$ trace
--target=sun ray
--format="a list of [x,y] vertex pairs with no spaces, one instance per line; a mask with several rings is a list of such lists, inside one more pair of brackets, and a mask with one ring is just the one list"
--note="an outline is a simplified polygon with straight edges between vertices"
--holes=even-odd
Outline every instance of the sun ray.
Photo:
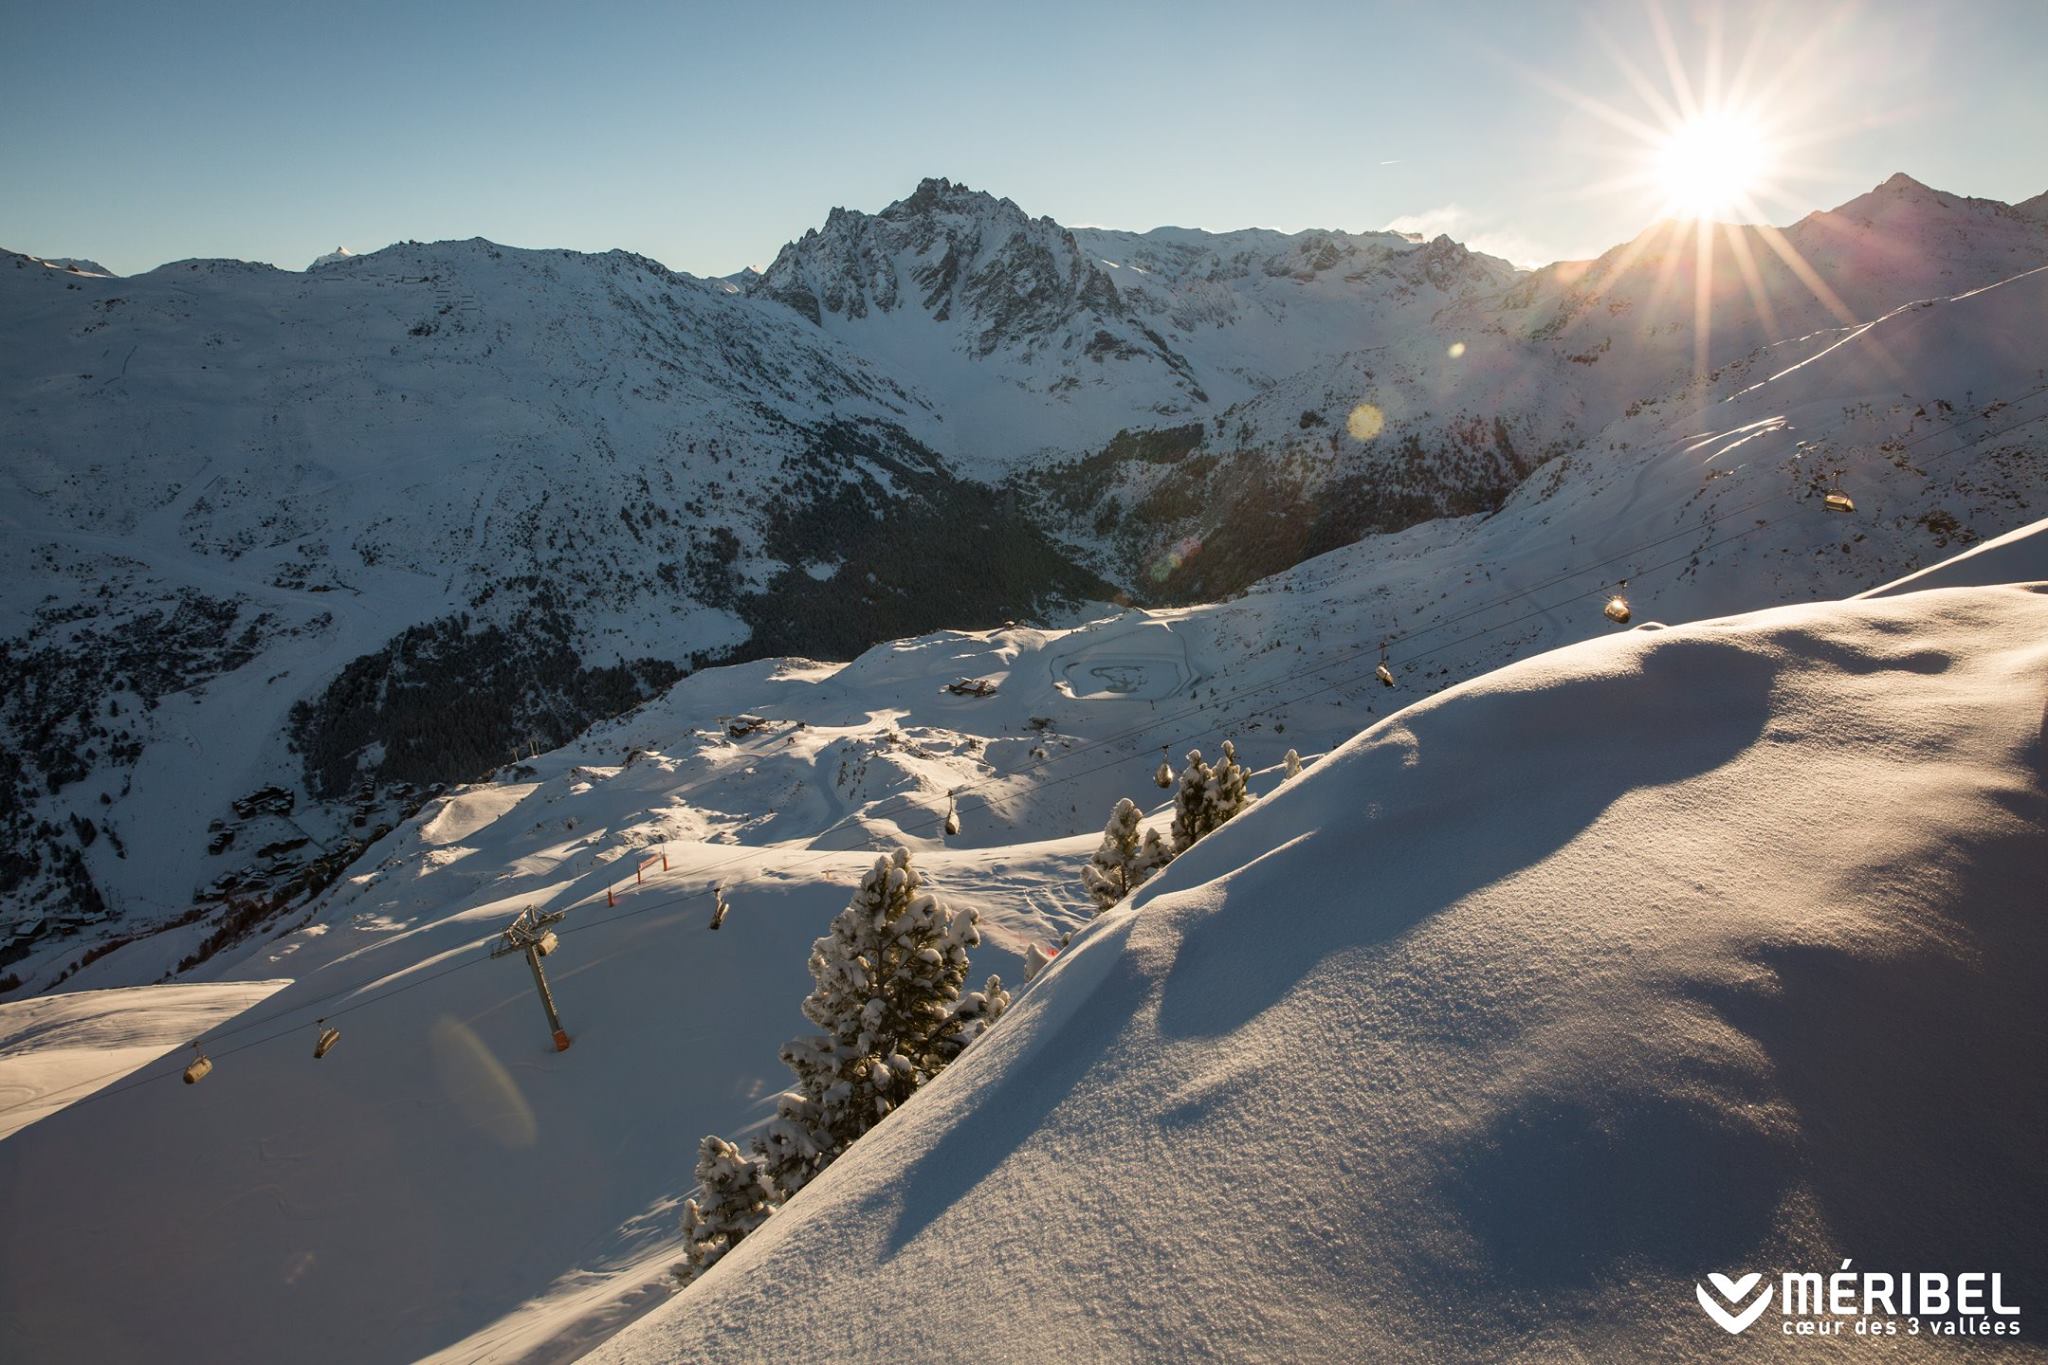
[[1668,218],[1660,221],[1659,239],[1655,244],[1660,253],[1661,261],[1652,290],[1647,310],[1650,315],[1656,315],[1675,286],[1684,244],[1685,224],[1676,218]]
[[1702,109],[1695,97],[1669,24],[1661,7],[1653,5],[1648,11],[1653,31],[1675,99],[1683,117],[1688,120],[1698,117]]
[[1654,144],[1662,132],[1660,126],[1628,114],[1599,99],[1571,87],[1535,69],[1510,62],[1509,65],[1533,85],[1647,144]]
[[1645,141],[1654,142],[1664,129],[1682,122],[1685,117],[1680,108],[1666,97],[1614,39],[1601,28],[1591,26],[1592,37],[1614,64],[1635,95],[1649,108],[1657,120],[1657,124],[1644,124],[1634,119],[1631,123],[1642,128]]
[[1751,301],[1764,325],[1766,338],[1780,339],[1775,307],[1764,284],[1749,241],[1748,230],[1740,225],[1727,225],[1725,230],[1730,252]]
[[1706,216],[1695,220],[1693,325],[1694,339],[1694,375],[1704,375],[1711,370],[1711,340],[1713,307],[1714,249],[1713,239],[1716,224]]
[[1797,249],[1777,228],[1767,225],[1757,225],[1758,235],[1820,303],[1844,325],[1854,325],[1860,321],[1835,292],[1804,258]]

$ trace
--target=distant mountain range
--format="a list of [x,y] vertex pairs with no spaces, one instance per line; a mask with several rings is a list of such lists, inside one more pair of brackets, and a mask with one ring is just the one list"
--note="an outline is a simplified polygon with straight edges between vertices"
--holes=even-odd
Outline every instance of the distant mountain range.
[[1450,241],[1387,233],[1068,229],[991,195],[937,179],[875,215],[838,209],[760,273],[699,281],[632,254],[518,250],[476,240],[327,255],[305,273],[234,261],[187,260],[124,279],[79,262],[0,256],[0,569],[0,980],[49,985],[48,963],[180,917],[218,924],[221,942],[306,898],[427,792],[562,742],[706,663],[782,653],[847,658],[872,642],[944,626],[975,627],[1117,595],[1157,603],[1215,598],[1368,533],[1494,510],[1538,469],[1627,440],[1638,415],[1673,416],[1824,350],[1878,316],[2048,265],[2048,209],[1947,196],[1899,175],[1866,195],[1789,227],[1714,234],[1660,225],[1598,259],[1526,272]]

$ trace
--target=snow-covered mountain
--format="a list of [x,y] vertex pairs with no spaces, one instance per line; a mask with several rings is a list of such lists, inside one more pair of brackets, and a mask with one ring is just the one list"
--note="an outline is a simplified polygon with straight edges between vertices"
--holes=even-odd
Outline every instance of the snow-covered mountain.
[[[15,256],[0,264],[0,569],[6,860],[0,863],[0,984],[42,990],[130,936],[176,925],[171,968],[299,905],[432,790],[555,745],[715,658],[852,656],[871,643],[940,626],[983,627],[1087,597],[1177,603],[1218,598],[1375,531],[1365,556],[1418,554],[1442,585],[1402,576],[1400,593],[1431,602],[1482,565],[1553,553],[1554,524],[1588,537],[1618,503],[1677,526],[1697,506],[1729,506],[1728,462],[1764,459],[1785,491],[1810,489],[1821,457],[1789,443],[1830,432],[1829,462],[1882,489],[1882,527],[1860,522],[1843,566],[1775,564],[1774,591],[1843,590],[2024,518],[2039,477],[2025,459],[1972,457],[1966,476],[1923,478],[1897,449],[2027,391],[2044,365],[2029,317],[2043,276],[1960,298],[2048,259],[2048,227],[2036,210],[1958,199],[1898,180],[1785,231],[1818,282],[1758,265],[1767,318],[1724,259],[1700,369],[1689,286],[1664,281],[1656,244],[1530,275],[1449,242],[1392,234],[1071,230],[941,179],[875,215],[839,210],[760,274],[697,281],[635,256],[413,242],[296,271],[192,260],[121,280]],[[1571,490],[1612,490],[1590,521],[1541,505]],[[1674,482],[1629,488],[1651,447]],[[1400,611],[1379,607],[1365,634],[1396,633]],[[1714,431],[1732,453],[1679,440]],[[1722,400],[1782,372],[1798,380]]]
[[1534,272],[1494,306],[1472,316],[1475,326],[1549,343],[1605,375],[1619,375],[1621,387],[1647,402],[1760,347],[1869,321],[1896,307],[1953,294],[2038,266],[2048,245],[2048,227],[2018,206],[1942,193],[1900,174],[1833,210],[1816,212],[1787,228],[1717,225],[1704,233],[1693,225],[1661,221],[1594,261],[1558,263]]
[[[2048,527],[1985,544],[2048,507],[2048,376],[2029,338],[2048,303],[2048,271],[1889,316],[1796,367],[1765,356],[1715,380],[1707,407],[1647,408],[1522,484],[1496,513],[1434,520],[1308,560],[1225,603],[1103,613],[1074,627],[935,632],[874,647],[845,665],[770,659],[694,672],[633,713],[431,800],[278,924],[145,996],[0,1004],[0,1094],[42,1116],[0,1142],[11,1235],[0,1239],[0,1356],[201,1359],[494,1359],[576,1355],[665,1299],[696,1137],[746,1134],[787,1077],[775,1049],[799,1030],[806,950],[881,845],[908,843],[940,893],[982,912],[976,968],[1017,984],[1025,951],[1088,925],[1001,1027],[685,1295],[610,1348],[627,1359],[865,1354],[898,1275],[946,1273],[978,1291],[971,1323],[1012,1355],[1092,1329],[1099,1357],[1206,1339],[1216,1355],[1253,1354],[1252,1332],[1399,1331],[1445,1355],[1458,1321],[1485,1322],[1478,1354],[1705,1354],[1685,1276],[1845,1256],[1919,1269],[1899,1229],[1935,1229],[1948,1268],[2039,1267],[2040,1190],[1939,1171],[2017,1168],[2036,1140],[2039,943],[2002,918],[2040,878],[2041,593],[1981,586],[2043,579]],[[1091,923],[1077,873],[1118,796],[1160,807],[1156,764],[1229,737],[1254,771],[1255,809],[1171,868],[1140,906]],[[1262,1258],[1274,1304],[1240,1322],[1242,1259],[1218,1260],[1216,1203],[1251,1188],[1306,1239]],[[574,1047],[554,1054],[524,965],[487,956],[493,935],[526,906],[568,912],[549,971]],[[136,940],[79,968],[75,993],[155,979],[216,931],[204,921]],[[1002,1275],[1062,1306],[1046,1238],[1069,1238],[1100,1316],[1050,1325],[995,1291]],[[1837,1021],[1877,1015],[1920,1089],[1877,1093]],[[1848,1130],[1930,1179],[1903,1203],[1889,1166],[1833,1164]],[[1171,1177],[1175,1206],[1131,1210],[1102,1189]],[[1349,1166],[1296,1162],[1297,1141],[1343,1132]],[[217,1069],[196,1088],[176,1080],[198,1036]],[[2009,1061],[1998,1108],[1970,1099],[1988,1066]],[[1592,1299],[1626,1305],[1607,1338],[1588,1337]],[[1586,1170],[1618,1172],[1629,1199],[1596,1200]],[[1314,1178],[1251,1180],[1261,1153]],[[318,1018],[343,1030],[333,1054],[311,1058]],[[1631,1211],[1671,1201],[1686,1217],[1653,1227]],[[1618,589],[1634,607],[1631,630],[1601,614]],[[1875,601],[1840,601],[1945,561]],[[1331,1301],[1334,1273],[1380,1296]],[[961,675],[990,680],[989,698],[945,691]],[[1856,512],[1824,510],[1836,469]],[[1282,783],[1289,747],[1309,757],[1306,779]],[[897,1320],[899,1354],[937,1352]],[[1715,1174],[1690,1186],[1658,1150]],[[714,884],[735,908],[709,933]],[[1373,680],[1382,639],[1398,686]]]
[[[255,916],[333,872],[368,833],[434,783],[488,771],[520,748],[557,746],[594,719],[624,710],[701,659],[735,649],[850,654],[874,640],[947,623],[986,624],[1101,589],[987,488],[963,481],[908,429],[930,425],[922,398],[798,318],[628,255],[517,251],[478,241],[395,247],[297,273],[230,261],[186,261],[120,281],[57,270],[20,256],[0,268],[0,431],[9,493],[0,514],[0,666],[7,747],[6,873],[0,879],[0,974],[38,940],[94,923],[156,924],[192,909]],[[974,576],[947,571],[969,543],[995,558]]]
[[[1399,529],[1423,518],[1493,508],[1540,463],[1600,444],[1610,423],[1643,411],[1703,410],[1725,391],[1724,373],[1764,374],[1823,352],[1891,310],[1962,293],[2048,263],[2048,223],[2021,208],[1939,193],[1901,175],[1832,212],[1814,213],[1788,229],[1659,224],[1593,262],[1562,262],[1521,276],[1503,290],[1460,290],[1455,298],[1424,292],[1425,318],[1365,329],[1200,425],[1125,437],[1078,458],[1040,460],[1022,481],[1058,519],[1094,531],[1099,563],[1114,577],[1143,581],[1171,600],[1205,600],[1370,531]],[[1202,560],[1187,563],[1180,546],[1210,546]],[[1902,387],[1915,377],[1903,364],[1894,373]],[[1423,253],[1456,250],[1440,240]]]
[[1011,201],[941,179],[927,180],[912,195],[872,215],[838,208],[821,228],[788,245],[752,288],[757,296],[779,301],[936,396],[959,445],[999,468],[1021,455],[1094,449],[1119,429],[1206,418],[1333,354],[1422,327],[1448,302],[1497,294],[1518,275],[1514,267],[1441,238],[1426,243],[1398,233],[1155,230],[1147,233],[1065,228],[1048,218],[1031,219]]

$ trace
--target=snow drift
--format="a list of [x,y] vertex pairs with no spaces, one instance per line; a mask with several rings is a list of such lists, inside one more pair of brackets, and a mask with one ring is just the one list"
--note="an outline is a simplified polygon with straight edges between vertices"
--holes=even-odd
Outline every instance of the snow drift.
[[2002,1271],[2008,1300],[2037,1313],[2048,1278],[2048,1194],[2038,1148],[2048,1117],[2048,999],[2038,990],[2048,953],[2039,887],[2048,876],[2048,584],[1932,591],[1629,632],[1521,662],[1386,718],[1210,838],[1077,939],[990,1036],[691,1289],[604,1347],[604,1361],[950,1357],[965,1342],[986,1358],[1638,1356],[1811,1349],[1774,1331],[1729,1337],[1694,1306],[1697,1279],[1774,1268]]

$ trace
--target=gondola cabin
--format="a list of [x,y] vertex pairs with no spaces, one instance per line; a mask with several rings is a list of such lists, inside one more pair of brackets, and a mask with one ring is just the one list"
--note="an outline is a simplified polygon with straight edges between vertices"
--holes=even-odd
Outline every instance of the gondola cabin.
[[560,946],[557,934],[551,930],[543,935],[535,945],[537,953],[543,957],[551,954]]
[[184,1069],[183,1076],[184,1083],[189,1085],[196,1084],[210,1074],[213,1068],[213,1062],[202,1054],[196,1058]]
[[1846,494],[1837,490],[1828,492],[1824,499],[1824,506],[1827,511],[1847,514],[1855,512],[1855,505],[1852,499]]
[[1608,599],[1603,610],[1606,617],[1617,624],[1627,624],[1631,618],[1631,609],[1625,597],[1617,594]]
[[316,1060],[323,1058],[339,1040],[340,1034],[338,1029],[329,1027],[324,1029],[319,1033],[313,1055]]
[[1382,662],[1376,666],[1375,675],[1384,687],[1392,688],[1395,684],[1394,675],[1386,663]]

